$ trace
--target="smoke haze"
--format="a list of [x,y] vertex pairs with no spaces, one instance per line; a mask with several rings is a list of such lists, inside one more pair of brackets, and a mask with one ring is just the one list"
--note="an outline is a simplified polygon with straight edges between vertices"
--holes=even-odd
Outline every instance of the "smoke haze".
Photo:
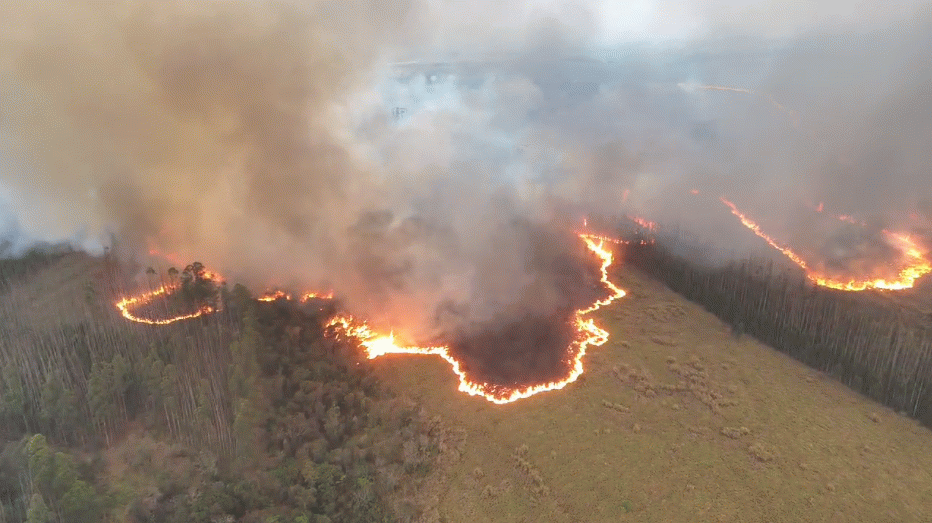
[[[928,2],[886,2],[854,8],[848,3],[723,2],[711,5],[664,0],[613,6],[606,3],[397,1],[273,2],[255,0],[7,2],[0,9],[0,138],[3,145],[0,182],[11,189],[10,210],[27,234],[37,238],[103,237],[113,231],[135,253],[170,252],[185,260],[197,260],[259,290],[269,285],[333,288],[352,309],[417,338],[561,311],[576,299],[559,280],[570,268],[541,260],[586,259],[583,245],[564,229],[587,213],[637,214],[666,223],[676,222],[744,254],[756,245],[717,201],[728,193],[790,241],[824,242],[798,214],[810,203],[904,227],[907,210],[932,208],[932,26]],[[742,87],[751,93],[701,89],[702,84]],[[469,57],[459,65],[427,63]],[[414,58],[426,62],[390,66]]]

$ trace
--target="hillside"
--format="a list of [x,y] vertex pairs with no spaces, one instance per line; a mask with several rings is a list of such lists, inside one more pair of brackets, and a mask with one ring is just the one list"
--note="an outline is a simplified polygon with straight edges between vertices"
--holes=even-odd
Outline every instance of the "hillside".
[[[435,357],[388,356],[359,363],[398,397],[415,399],[421,427],[442,427],[443,438],[431,439],[440,455],[425,481],[403,480],[392,506],[426,508],[418,519],[431,522],[726,521],[932,521],[932,432],[751,338],[736,339],[717,318],[631,268],[621,268],[611,277],[630,294],[598,314],[598,323],[612,332],[609,342],[587,354],[585,375],[566,389],[499,406],[458,392],[448,364]],[[137,330],[120,319],[104,299],[105,290],[89,294],[103,270],[97,260],[70,255],[0,295],[0,305],[12,328],[1,353],[17,361],[31,342],[15,335],[19,328],[34,332],[95,318],[99,329]],[[120,471],[133,464],[139,451],[161,457],[159,446],[146,432],[171,441],[164,422],[143,417],[146,431],[133,422],[125,439],[118,433],[100,474],[138,491],[145,508],[165,494],[153,479]],[[259,310],[282,331],[297,311],[268,304]],[[208,469],[185,461],[198,485],[211,481]],[[130,344],[123,350],[131,360],[137,349],[146,346]],[[197,343],[209,347],[227,342],[213,338]],[[254,522],[273,511],[255,512]],[[201,330],[192,322],[182,332]],[[181,416],[182,428],[192,422]],[[179,476],[175,483],[193,482]],[[169,331],[143,329],[154,334]]]
[[876,521],[932,521],[932,431],[862,396],[751,338],[736,340],[717,318],[635,271],[623,268],[613,276],[630,294],[601,313],[600,323],[613,333],[609,343],[586,356],[586,374],[568,388],[500,407],[459,393],[446,364],[435,359],[385,358],[373,362],[378,375],[463,432],[461,452],[449,451],[447,466],[435,475],[433,492],[425,493],[436,521],[567,521],[629,521],[650,522],[709,521]]

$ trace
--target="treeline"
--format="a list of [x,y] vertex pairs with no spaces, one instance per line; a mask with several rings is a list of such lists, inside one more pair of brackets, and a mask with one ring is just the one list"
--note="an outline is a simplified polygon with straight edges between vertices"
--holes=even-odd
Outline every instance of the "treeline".
[[[216,296],[206,297],[197,292],[180,294],[181,299],[211,299],[220,310],[200,320],[155,327],[128,322],[115,311],[111,291],[129,287],[117,263],[109,260],[97,281],[89,282],[85,303],[74,303],[84,316],[49,327],[34,325],[19,312],[26,304],[0,299],[0,523],[110,521],[157,522],[241,521],[279,523],[411,520],[418,510],[400,489],[427,472],[437,449],[438,428],[414,408],[381,389],[352,340],[335,340],[323,327],[336,306],[325,302],[304,304],[256,302],[242,286],[213,288]],[[43,480],[51,474],[66,480]],[[126,463],[114,464],[118,454]]]
[[667,237],[656,244],[626,246],[625,260],[690,300],[701,305],[730,325],[738,333],[744,332],[810,366],[835,377],[852,388],[894,409],[906,413],[932,428],[932,331],[921,316],[902,310],[889,300],[880,300],[870,292],[846,292],[829,289],[812,284],[798,271],[776,269],[771,261],[748,260],[731,264],[722,269],[702,264],[701,253],[708,252],[708,246],[691,249],[690,242],[674,237]]
[[0,292],[7,290],[12,283],[19,281],[50,265],[63,257],[70,252],[70,247],[64,246],[37,246],[30,249],[20,256],[10,256],[11,245],[9,241],[2,241],[0,245]]

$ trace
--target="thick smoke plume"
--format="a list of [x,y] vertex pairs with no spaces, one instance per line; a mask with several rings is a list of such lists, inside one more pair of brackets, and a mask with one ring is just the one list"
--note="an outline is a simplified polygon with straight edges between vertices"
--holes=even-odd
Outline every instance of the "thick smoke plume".
[[[0,9],[0,130],[5,163],[0,180],[18,193],[11,206],[23,228],[38,237],[117,236],[127,250],[143,256],[152,249],[203,263],[258,290],[270,285],[334,289],[354,311],[393,325],[400,334],[421,339],[561,313],[577,298],[561,281],[568,266],[542,261],[578,257],[585,249],[571,232],[585,213],[634,214],[686,225],[742,252],[740,229],[716,201],[721,192],[735,196],[793,240],[808,229],[791,220],[801,203],[824,201],[850,214],[866,213],[891,222],[906,208],[928,213],[932,96],[928,4],[914,3],[867,16],[841,16],[850,8],[825,2],[773,18],[776,2],[703,9],[665,0],[621,13],[607,4],[409,1],[276,2],[255,0],[22,2],[6,1]],[[439,65],[388,65],[413,58],[470,58]],[[700,89],[705,84],[738,85],[754,94]],[[654,46],[634,46],[631,40],[654,40]],[[742,38],[751,33],[777,40]]]

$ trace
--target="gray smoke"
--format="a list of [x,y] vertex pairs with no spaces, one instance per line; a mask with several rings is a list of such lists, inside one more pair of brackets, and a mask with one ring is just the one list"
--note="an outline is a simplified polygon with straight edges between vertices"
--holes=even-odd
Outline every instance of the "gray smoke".
[[[774,18],[775,4],[757,3],[746,25],[733,23],[743,8],[735,5],[703,10],[663,0],[641,11],[628,7],[629,28],[607,2],[579,6],[510,2],[205,0],[201,1],[33,2],[7,0],[0,9],[0,116],[4,158],[15,158],[0,180],[18,193],[11,207],[24,229],[39,237],[69,238],[79,230],[91,238],[114,232],[138,254],[156,250],[199,261],[258,290],[270,285],[334,289],[354,309],[416,338],[475,324],[544,315],[568,302],[551,266],[536,264],[541,228],[555,230],[563,209],[614,215],[629,213],[688,225],[703,234],[734,243],[733,220],[716,200],[720,193],[733,195],[791,240],[801,230],[789,222],[799,201],[826,201],[850,214],[861,212],[895,220],[899,211],[930,198],[930,26],[925,4],[901,5],[880,15],[844,17],[841,3],[812,3],[808,8]],[[693,85],[720,84],[752,89],[755,94],[683,89]],[[634,46],[654,34],[683,40],[661,46]],[[583,247],[569,234],[552,248],[578,254]],[[689,199],[691,188],[701,189],[706,200]],[[672,11],[680,14],[664,23],[661,14]],[[796,112],[776,108],[771,98]],[[390,66],[417,57],[415,64]]]

